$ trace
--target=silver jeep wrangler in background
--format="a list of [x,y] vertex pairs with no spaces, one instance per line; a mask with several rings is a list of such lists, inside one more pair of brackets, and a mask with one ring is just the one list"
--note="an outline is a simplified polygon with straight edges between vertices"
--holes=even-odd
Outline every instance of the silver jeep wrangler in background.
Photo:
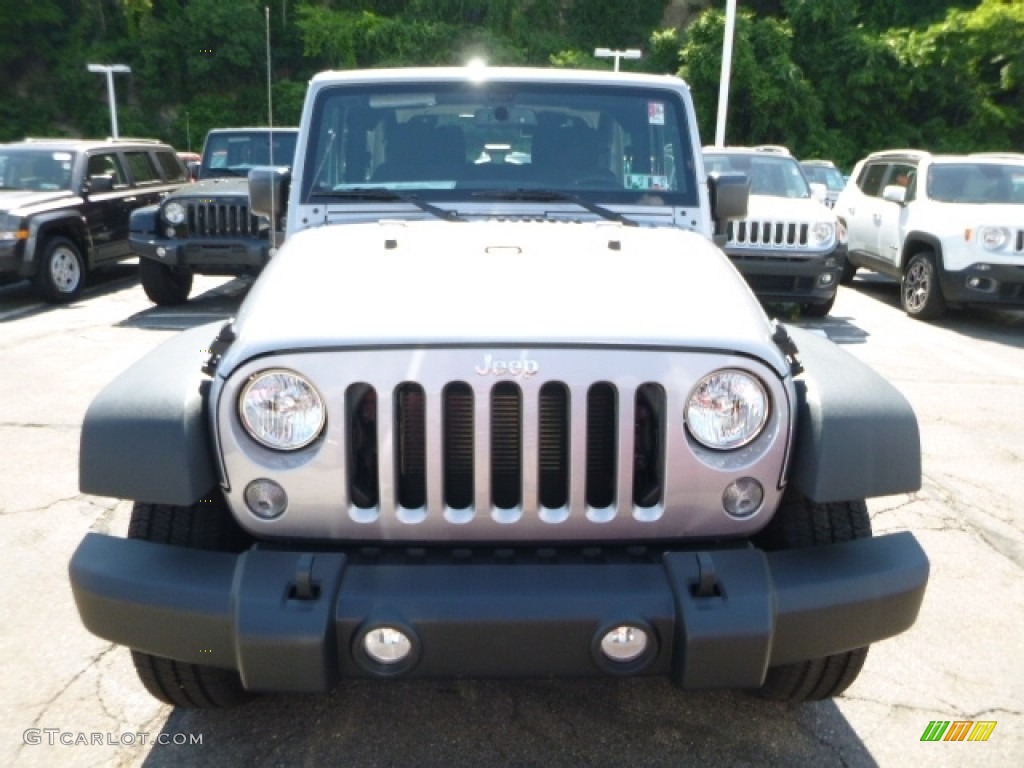
[[665,676],[684,688],[735,687],[792,702],[838,695],[857,677],[870,644],[906,630],[916,619],[928,577],[928,560],[909,531],[872,538],[865,498],[914,491],[921,481],[917,423],[908,402],[888,382],[822,337],[771,322],[715,240],[746,210],[747,179],[705,174],[689,89],[675,77],[556,70],[430,69],[326,72],[310,81],[293,172],[267,167],[250,173],[251,208],[258,216],[287,206],[287,239],[229,323],[184,331],[131,367],[95,398],[82,425],[80,479],[83,492],[135,500],[128,538],[88,534],[73,556],[69,575],[82,621],[95,634],[130,648],[143,685],[160,700],[182,707],[227,707],[261,691],[329,691],[347,678]]

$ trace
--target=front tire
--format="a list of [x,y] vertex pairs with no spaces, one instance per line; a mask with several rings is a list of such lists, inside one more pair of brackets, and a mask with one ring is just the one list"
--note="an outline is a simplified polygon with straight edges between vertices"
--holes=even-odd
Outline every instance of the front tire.
[[[782,504],[771,522],[758,537],[757,543],[766,550],[782,550],[837,543],[871,536],[871,524],[864,500],[826,503],[817,503],[805,498],[791,487],[786,490]],[[755,692],[764,698],[793,704],[836,697],[852,684],[862,669],[868,650],[866,646],[823,658],[769,668],[763,686]]]
[[[220,494],[216,492],[207,498],[187,507],[138,502],[134,505],[127,537],[170,545],[206,550],[242,552],[252,541],[233,519]],[[243,688],[238,671],[177,661],[133,650],[132,656],[138,677],[148,692],[158,700],[177,707],[210,709],[236,706],[250,700],[253,696]]]
[[947,306],[939,283],[935,257],[931,251],[923,251],[914,255],[908,263],[903,275],[901,285],[901,304],[907,315],[922,320],[934,319],[945,313]]
[[81,295],[85,282],[86,266],[79,247],[70,239],[59,236],[47,238],[43,245],[42,256],[33,283],[36,290],[43,299],[52,303],[67,303],[75,300]]
[[834,293],[831,298],[825,302],[821,303],[810,303],[802,305],[802,314],[807,317],[814,318],[824,318],[831,312],[836,300],[836,296]]
[[149,299],[157,305],[166,306],[178,305],[187,301],[193,282],[193,272],[187,268],[172,268],[147,258],[142,257],[139,261],[140,277],[143,288]]

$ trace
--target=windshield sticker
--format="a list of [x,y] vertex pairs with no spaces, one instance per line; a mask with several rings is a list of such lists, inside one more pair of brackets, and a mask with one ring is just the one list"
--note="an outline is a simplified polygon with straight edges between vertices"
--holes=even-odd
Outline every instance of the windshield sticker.
[[648,102],[648,122],[652,125],[665,125],[665,104],[660,102]]
[[628,174],[626,178],[626,188],[633,190],[669,190],[668,177],[661,175],[638,174]]
[[56,161],[71,161],[72,157],[71,153],[65,152],[54,152],[51,157]]

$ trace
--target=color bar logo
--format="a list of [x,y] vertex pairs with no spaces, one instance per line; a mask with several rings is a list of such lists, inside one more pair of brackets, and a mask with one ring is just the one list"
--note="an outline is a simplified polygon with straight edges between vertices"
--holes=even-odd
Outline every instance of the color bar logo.
[[921,737],[920,741],[988,741],[998,721],[930,721]]

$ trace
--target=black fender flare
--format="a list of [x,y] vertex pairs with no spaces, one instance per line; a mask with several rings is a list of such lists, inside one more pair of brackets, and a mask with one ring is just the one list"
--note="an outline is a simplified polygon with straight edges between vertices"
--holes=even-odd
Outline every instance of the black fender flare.
[[907,233],[904,238],[900,258],[899,271],[901,275],[906,269],[909,261],[913,255],[926,248],[932,251],[937,261],[936,266],[942,273],[944,271],[942,242],[932,234],[915,230]]
[[846,351],[822,336],[800,328],[786,327],[799,350],[799,358],[804,368],[803,374],[795,379],[797,424],[789,481],[811,500],[822,503],[853,500],[918,491],[921,486],[921,453],[919,428],[913,409],[904,395],[878,373]]
[[217,322],[181,332],[140,359],[105,387],[91,403],[84,418],[80,440],[79,483],[82,492],[95,495],[183,506],[194,504],[217,485],[218,480],[209,432],[206,403],[210,382],[201,369],[222,322]]
[[82,256],[88,265],[91,261],[90,255],[92,248],[92,244],[84,218],[79,212],[66,210],[50,212],[32,216],[29,221],[28,232],[23,259],[23,264],[32,264],[31,274],[35,274],[38,268],[38,250],[52,227],[56,225],[66,226],[73,231],[72,239],[76,240],[83,250]]
[[159,205],[150,205],[133,210],[129,219],[129,229],[130,233],[140,233],[148,235],[154,235],[159,233],[158,225]]

